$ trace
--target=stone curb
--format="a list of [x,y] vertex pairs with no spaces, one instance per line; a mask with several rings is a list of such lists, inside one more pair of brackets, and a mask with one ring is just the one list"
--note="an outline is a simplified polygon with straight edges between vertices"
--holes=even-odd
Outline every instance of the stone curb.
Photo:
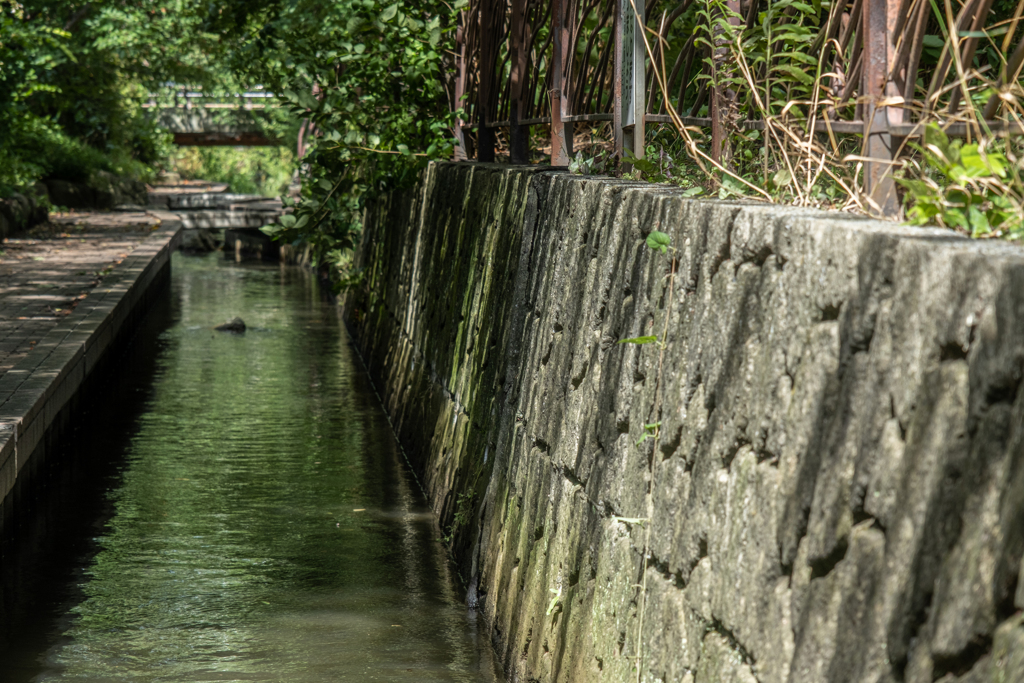
[[75,395],[140,305],[180,242],[182,224],[176,215],[153,211],[161,220],[161,226],[126,257],[79,305],[74,313],[49,331],[31,352],[0,378],[0,501],[4,500],[13,488],[20,472],[62,410]]

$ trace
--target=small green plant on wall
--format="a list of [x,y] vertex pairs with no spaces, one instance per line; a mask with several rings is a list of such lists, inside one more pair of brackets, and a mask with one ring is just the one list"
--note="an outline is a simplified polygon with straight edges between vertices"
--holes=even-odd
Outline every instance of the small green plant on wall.
[[447,533],[441,538],[446,545],[451,546],[460,530],[467,526],[470,521],[472,510],[472,502],[475,496],[475,492],[471,491],[467,493],[459,494],[457,498],[456,507],[451,523],[448,526]]
[[[661,254],[666,254],[671,250],[675,251],[671,244],[670,236],[663,232],[657,231],[653,231],[646,237],[646,245],[652,250]],[[619,340],[616,344],[626,344],[643,345],[659,341],[657,335],[645,335]],[[649,427],[656,427],[659,425],[646,425],[645,429]]]

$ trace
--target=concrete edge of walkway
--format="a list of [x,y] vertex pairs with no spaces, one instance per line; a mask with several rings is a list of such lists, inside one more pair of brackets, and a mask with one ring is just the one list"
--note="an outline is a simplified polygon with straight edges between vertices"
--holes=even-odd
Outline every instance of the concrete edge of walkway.
[[141,305],[180,242],[183,221],[170,212],[149,212],[161,219],[160,227],[151,234],[103,279],[78,305],[75,311],[49,331],[24,358],[0,379],[0,501],[4,501],[13,489],[18,476],[63,410],[82,387],[106,352],[118,338]]

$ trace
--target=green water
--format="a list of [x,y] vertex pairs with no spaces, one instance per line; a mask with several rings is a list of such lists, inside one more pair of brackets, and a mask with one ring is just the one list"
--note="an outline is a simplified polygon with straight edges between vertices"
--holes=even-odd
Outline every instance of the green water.
[[[230,264],[216,257],[174,257],[171,291],[140,337],[147,358],[124,361],[122,385],[109,391],[120,418],[96,408],[81,435],[107,464],[93,500],[81,504],[81,512],[49,524],[69,535],[46,558],[22,561],[22,574],[45,573],[46,580],[20,581],[40,595],[31,607],[8,610],[29,621],[20,637],[16,627],[0,664],[0,681],[177,681],[496,681],[488,649],[477,636],[473,618],[459,598],[434,525],[333,306],[322,301],[312,277],[298,269]],[[243,335],[214,332],[210,328],[237,315],[250,327]]]

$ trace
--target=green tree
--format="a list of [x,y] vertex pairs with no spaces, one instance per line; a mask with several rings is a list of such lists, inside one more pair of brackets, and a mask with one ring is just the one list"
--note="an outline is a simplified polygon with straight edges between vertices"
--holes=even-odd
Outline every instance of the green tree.
[[406,0],[382,3],[372,0],[280,0],[269,3],[243,2],[220,6],[209,16],[213,27],[226,38],[237,78],[260,83],[276,92],[294,115],[311,123],[310,149],[302,160],[303,190],[294,213],[266,231],[283,240],[309,240],[318,259],[336,262],[358,239],[362,209],[367,199],[414,181],[429,159],[448,156],[452,151],[450,82],[450,43],[455,14],[461,5],[450,5],[440,0]]
[[205,32],[206,14],[194,0],[83,1],[79,0],[0,0],[0,162],[0,186],[26,185],[39,178],[54,177],[78,180],[99,169],[130,175],[146,174],[170,152],[167,136],[141,106],[151,93],[171,82],[213,88],[231,81],[219,36]]

